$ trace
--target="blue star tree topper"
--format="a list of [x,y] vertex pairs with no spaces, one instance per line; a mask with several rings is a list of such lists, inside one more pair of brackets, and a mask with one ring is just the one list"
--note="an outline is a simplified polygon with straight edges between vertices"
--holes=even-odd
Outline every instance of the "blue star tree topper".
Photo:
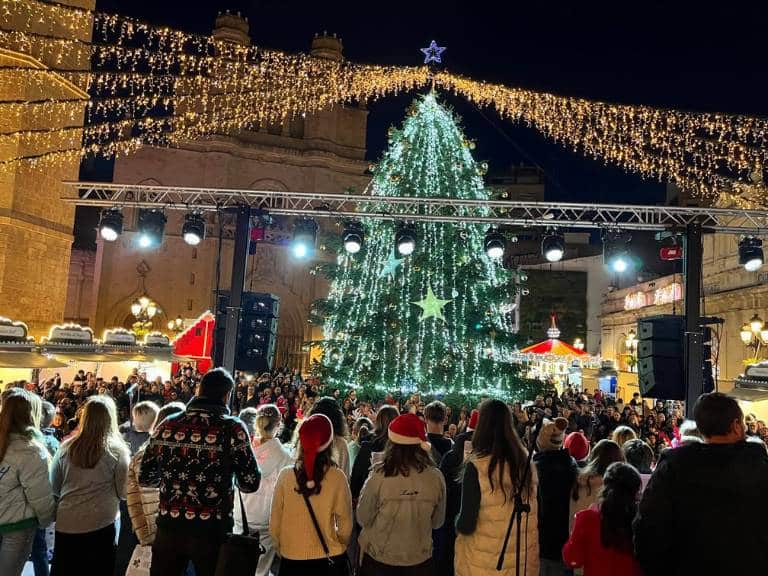
[[442,54],[446,49],[446,47],[439,47],[433,39],[429,46],[425,48],[420,49],[423,53],[425,55],[424,64],[435,63],[441,63]]

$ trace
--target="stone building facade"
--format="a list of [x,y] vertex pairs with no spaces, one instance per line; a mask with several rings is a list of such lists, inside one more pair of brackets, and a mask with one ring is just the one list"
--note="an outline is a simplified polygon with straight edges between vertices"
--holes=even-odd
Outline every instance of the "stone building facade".
[[[767,320],[768,312],[768,275],[767,271],[747,272],[738,262],[738,236],[725,234],[711,234],[704,237],[702,315],[722,317],[725,321],[715,332],[712,348],[713,360],[717,360],[717,376],[720,389],[727,391],[733,387],[733,379],[743,372],[744,360],[752,356],[740,339],[740,328],[755,314]],[[603,303],[601,320],[602,328],[601,351],[603,357],[614,360],[618,368],[626,373],[630,369],[629,354],[625,344],[626,335],[634,329],[639,318],[662,314],[683,313],[683,281],[680,275],[660,277],[651,281],[608,293]]]
[[[22,2],[17,10],[0,15],[0,29],[26,32],[31,40],[14,44],[13,36],[6,36],[0,49],[0,161],[18,157],[30,159],[79,147],[82,135],[83,116],[87,99],[83,75],[68,77],[70,72],[88,70],[90,65],[88,46],[91,38],[93,0],[61,0],[41,17],[31,18]],[[0,315],[27,322],[31,334],[38,336],[47,332],[49,325],[62,321],[65,305],[74,216],[74,208],[60,200],[65,191],[61,181],[78,179],[80,159],[75,154],[68,160],[36,170],[25,161],[0,169]],[[7,135],[21,131],[51,130],[63,127],[67,132],[52,133],[44,145],[39,140]],[[82,41],[71,50],[62,51],[57,39]],[[63,12],[75,18],[57,18],[55,14]],[[13,104],[20,101],[32,103],[22,108]],[[59,102],[45,104],[52,99]]]
[[[362,192],[369,180],[365,158],[367,111],[361,107],[336,107],[286,124],[225,136],[217,136],[183,144],[177,148],[143,148],[133,155],[115,161],[114,182],[302,192],[341,192],[350,187]],[[170,318],[195,318],[206,310],[214,310],[215,289],[228,290],[231,275],[234,225],[231,216],[207,214],[208,236],[197,248],[185,244],[180,234],[184,212],[168,210],[163,246],[141,250],[136,241],[136,212],[125,209],[125,231],[114,244],[97,239],[91,308],[85,316],[97,333],[112,326],[131,326],[130,304],[145,291],[162,309],[154,325],[162,329]],[[277,220],[277,226],[268,232],[266,241],[258,243],[256,254],[249,257],[245,290],[277,294],[281,300],[276,363],[299,367],[307,361],[301,343],[321,335],[313,333],[306,319],[311,302],[328,292],[323,278],[309,273],[316,262],[295,260],[285,245],[291,234],[291,219]],[[234,15],[226,14],[218,17],[215,34],[228,40],[248,42],[247,22]],[[342,58],[341,40],[331,36],[315,36],[311,51],[317,57]],[[332,222],[318,221],[322,228],[336,230]],[[75,314],[76,297],[71,296],[69,314]],[[327,257],[320,249],[315,258]],[[224,239],[219,244],[219,225]]]

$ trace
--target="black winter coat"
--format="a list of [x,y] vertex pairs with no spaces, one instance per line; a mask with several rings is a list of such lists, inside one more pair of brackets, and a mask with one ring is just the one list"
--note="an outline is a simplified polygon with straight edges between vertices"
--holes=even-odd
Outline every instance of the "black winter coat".
[[384,435],[362,443],[351,472],[350,483],[351,492],[353,499],[357,499],[369,474],[372,462],[372,454],[375,452],[381,452],[385,449],[388,436]]
[[567,451],[563,449],[540,452],[534,455],[534,460],[538,475],[538,515],[539,557],[554,560],[562,560],[562,549],[569,536],[570,499],[577,472],[576,462]]
[[644,492],[634,524],[635,552],[646,576],[712,576],[763,573],[768,565],[768,532],[765,528],[765,520],[768,516],[768,456],[763,446],[744,442],[726,445],[692,444],[664,452]]

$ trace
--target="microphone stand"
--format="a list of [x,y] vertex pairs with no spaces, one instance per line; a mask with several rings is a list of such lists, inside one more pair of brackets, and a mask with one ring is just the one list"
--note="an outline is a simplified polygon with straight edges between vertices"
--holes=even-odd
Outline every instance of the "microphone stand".
[[523,502],[522,493],[530,474],[533,454],[537,439],[543,423],[544,417],[543,413],[539,415],[539,419],[534,428],[530,438],[528,455],[521,482],[516,488],[514,499],[514,506],[504,541],[497,563],[496,570],[500,572],[503,568],[504,561],[508,543],[515,520],[517,520],[516,537],[516,576],[520,576],[521,556],[521,534],[523,514],[529,514],[531,509],[529,504]]

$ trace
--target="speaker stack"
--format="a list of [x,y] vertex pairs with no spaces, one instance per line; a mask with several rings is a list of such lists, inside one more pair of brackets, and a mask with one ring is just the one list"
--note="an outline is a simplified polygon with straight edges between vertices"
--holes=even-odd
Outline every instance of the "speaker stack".
[[[264,372],[272,369],[276,350],[280,300],[276,294],[244,292],[242,296],[242,309],[237,338],[235,361],[235,369],[248,372]],[[216,324],[214,348],[214,363],[218,366],[222,365],[225,332],[226,316],[229,299],[229,293],[220,293],[217,305]]]

